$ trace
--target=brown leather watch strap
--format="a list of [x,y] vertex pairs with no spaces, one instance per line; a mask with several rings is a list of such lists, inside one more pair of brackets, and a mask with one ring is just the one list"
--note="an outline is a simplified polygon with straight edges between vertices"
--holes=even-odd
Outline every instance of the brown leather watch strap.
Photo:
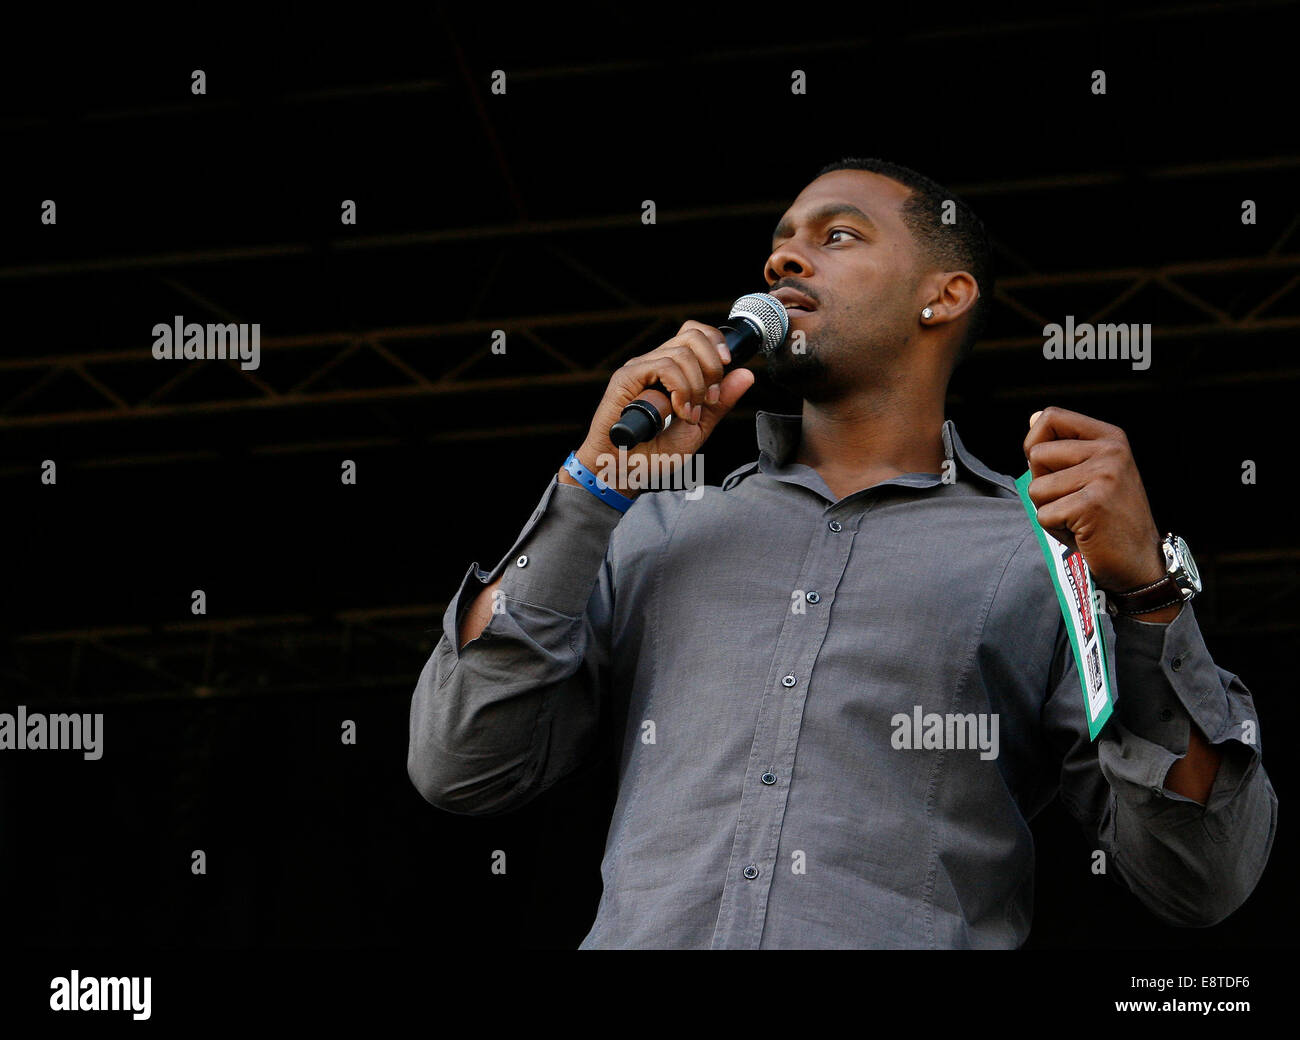
[[1107,592],[1109,599],[1116,605],[1116,613],[1122,615],[1132,615],[1152,612],[1184,601],[1182,590],[1172,576],[1166,575],[1156,582],[1123,592]]

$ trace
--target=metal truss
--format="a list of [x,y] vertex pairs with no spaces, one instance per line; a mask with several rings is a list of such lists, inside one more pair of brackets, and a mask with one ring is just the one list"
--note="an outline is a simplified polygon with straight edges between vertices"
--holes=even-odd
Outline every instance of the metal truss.
[[[419,247],[435,250],[495,241],[503,248],[543,249],[549,262],[559,261],[611,303],[586,309],[273,336],[262,339],[262,349],[274,357],[311,350],[313,361],[297,365],[291,382],[241,368],[238,361],[209,361],[168,367],[143,349],[95,350],[0,359],[0,386],[11,387],[0,404],[0,431],[269,410],[281,411],[322,404],[381,404],[416,398],[460,397],[504,391],[534,392],[540,399],[556,386],[603,385],[621,361],[669,334],[689,315],[718,313],[731,299],[699,299],[649,306],[575,258],[563,243],[566,235],[584,232],[619,233],[636,225],[628,216],[603,217],[362,238],[335,243],[337,253]],[[1290,332],[1300,327],[1300,252],[1286,251],[1300,226],[1300,214],[1263,255],[1189,260],[1159,266],[1020,273],[1000,277],[995,296],[994,328],[1017,331],[980,342],[977,357],[1012,356],[1042,348],[1041,328],[1051,320],[1037,299],[1105,295],[1105,302],[1076,317],[1080,321],[1120,320],[1114,314],[1141,294],[1144,301],[1177,305],[1177,315],[1159,322],[1158,341],[1191,343]],[[0,280],[57,277],[109,271],[155,271],[167,287],[222,323],[239,318],[195,285],[203,264],[249,261],[248,277],[257,278],[256,261],[301,257],[312,249],[302,244],[2,268]],[[498,329],[530,346],[549,368],[524,375],[484,375],[480,363],[490,356],[490,335]],[[1087,176],[962,186],[970,197],[1036,191],[1076,192],[1112,182],[1108,176]],[[663,223],[686,224],[777,216],[784,207],[773,202],[662,214]],[[1300,159],[1285,158],[1151,170],[1149,178],[1186,179],[1247,169],[1281,171],[1300,167]],[[1201,380],[1207,387],[1295,379],[1300,368],[1269,372],[1256,365],[1252,371],[1208,373]],[[612,329],[613,351],[581,355],[565,345],[580,329]],[[207,394],[186,387],[205,366],[226,366],[238,378]],[[1077,393],[1077,381],[1053,386],[1019,386],[1003,390],[1005,396]],[[368,363],[366,386],[338,385],[337,370],[360,359]],[[1111,389],[1140,394],[1159,388],[1154,381],[1132,380]],[[518,431],[499,427],[493,434],[513,437]],[[638,326],[642,331],[630,336],[617,327]],[[496,272],[495,266],[481,288],[485,294]]]
[[329,615],[285,614],[218,619],[158,625],[126,625],[26,634],[16,637],[11,646],[12,662],[0,665],[7,700],[28,704],[37,699],[84,701],[125,701],[342,691],[378,688],[409,688],[440,634],[439,619],[447,604],[344,610]]
[[[682,299],[655,305],[587,261],[575,243],[593,238],[609,256],[640,244],[638,219],[625,213],[538,220],[531,216],[452,25],[444,18],[438,78],[283,94],[267,102],[281,108],[323,105],[345,98],[430,94],[463,107],[498,178],[483,193],[496,193],[512,220],[492,225],[351,236],[324,243],[297,241],[0,266],[0,287],[66,285],[75,298],[78,279],[110,280],[124,295],[165,290],[185,303],[191,321],[247,322],[239,290],[274,276],[308,285],[344,264],[428,263],[469,248],[484,259],[476,295],[464,316],[448,321],[440,309],[356,327],[306,331],[277,313],[260,319],[278,332],[261,340],[265,354],[295,363],[244,371],[235,360],[166,366],[143,349],[98,342],[56,351],[18,333],[0,362],[0,431],[13,444],[0,475],[30,480],[35,449],[51,441],[69,459],[74,433],[87,429],[89,444],[75,466],[104,467],[181,462],[218,455],[183,438],[126,436],[142,423],[179,424],[190,418],[273,416],[285,420],[240,432],[246,451],[276,454],[398,444],[382,415],[408,401],[480,403],[485,395],[510,394],[520,404],[510,425],[452,421],[420,433],[423,442],[533,438],[581,428],[555,419],[547,404],[558,387],[601,387],[619,363],[667,337],[686,318],[725,312],[732,299]],[[444,603],[417,603],[319,613],[268,614],[24,633],[6,639],[0,661],[1,710],[10,702],[81,705],[358,691],[407,692],[440,634]],[[1130,304],[1168,304],[1155,335],[1189,360],[1212,344],[1271,346],[1300,328],[1300,218],[1298,214],[1264,252],[1250,257],[1219,255],[1214,244],[1153,266],[1076,265],[1068,271],[1041,271],[1010,236],[996,242],[1000,270],[991,337],[980,343],[973,367],[1031,360],[1062,299],[1092,300],[1074,312],[1077,321],[1118,321]],[[1300,631],[1300,550],[1226,554],[1199,559],[1207,586],[1195,609],[1207,636],[1244,640]],[[1215,178],[1294,179],[1300,156],[1280,156],[953,185],[955,192],[978,202],[1044,194],[1060,205],[1145,183],[1189,191]],[[505,288],[503,258],[525,254],[562,268],[598,302],[578,308],[542,304],[525,314],[490,313],[484,305],[492,288]],[[657,224],[676,231],[757,225],[763,234],[790,203],[783,199],[674,210],[660,208]],[[1047,386],[1026,378],[996,381],[988,396],[1042,400],[1096,390],[1139,395],[1161,393],[1160,380],[1132,379],[1088,387],[1067,367]],[[984,18],[908,34],[910,43],[1091,25],[1083,14],[1019,23]],[[1245,371],[1187,364],[1182,385],[1212,388],[1296,381],[1300,367],[1254,362]],[[661,61],[635,59],[512,71],[512,81],[655,73]],[[702,52],[695,61],[742,62],[758,57],[859,50],[870,41],[846,39]],[[294,421],[338,405],[368,412],[373,427],[334,440],[309,430],[292,439]],[[213,100],[198,117],[189,105],[158,104],[122,111],[86,113],[86,123],[205,117],[241,103]],[[530,353],[532,370],[503,376],[491,370],[489,336],[497,328]],[[1114,17],[1123,20],[1220,17],[1216,4],[1129,6]],[[41,127],[44,116],[0,123],[0,131]],[[1266,0],[1237,6],[1260,11],[1284,5]],[[356,364],[366,368],[364,383],[349,376]],[[219,367],[224,380],[204,379]]]
[[[0,407],[0,429],[87,423],[272,408],[283,409],[328,402],[380,402],[404,398],[487,393],[510,389],[542,390],[559,385],[605,384],[620,359],[691,314],[716,313],[729,307],[732,300],[714,299],[671,304],[379,328],[358,332],[338,332],[263,339],[262,348],[276,353],[310,347],[332,347],[336,352],[292,385],[279,389],[235,361],[213,361],[208,364],[226,365],[250,385],[248,396],[219,395],[207,400],[170,403],[168,397],[199,370],[199,365],[183,365],[150,393],[132,400],[112,386],[114,373],[126,367],[159,369],[158,363],[140,350],[83,353],[63,357],[0,360],[0,372],[31,372],[31,382]],[[1107,304],[1077,319],[1097,323],[1148,286],[1191,305],[1198,312],[1191,321],[1160,324],[1160,342],[1230,335],[1238,337],[1300,329],[1300,314],[1270,313],[1300,282],[1300,253],[1175,264],[1151,269],[1124,268],[1009,277],[998,283],[997,303],[1041,327],[1051,320],[1023,300],[1026,293],[1040,288],[1065,289],[1104,283],[1116,292]],[[526,376],[470,377],[463,372],[491,354],[489,336],[497,329],[527,338],[555,361],[555,371]],[[647,322],[646,331],[594,365],[586,364],[541,337],[541,331],[628,323]],[[1280,271],[1293,274],[1280,289],[1259,289],[1255,302],[1238,317],[1180,282],[1185,276],[1260,275]],[[103,400],[103,407],[21,415],[21,403],[63,374],[76,376]],[[451,338],[479,338],[483,346],[433,373],[414,367],[396,347],[407,342]],[[364,351],[388,365],[390,382],[375,388],[324,389],[319,385],[323,377],[351,357]],[[979,343],[982,352],[1042,349],[1042,334],[996,338]],[[1300,368],[1281,373],[1257,371],[1211,377],[1205,385],[1264,382],[1297,378]],[[1022,389],[1029,395],[1077,389],[1077,382]]]
[[[328,243],[293,242],[0,267],[0,284],[92,276],[136,279],[125,289],[163,286],[220,322],[239,322],[238,306],[203,281],[214,266],[256,282],[271,264],[329,264],[338,259],[476,247],[543,250],[608,302],[582,310],[479,317],[477,304],[465,320],[413,322],[266,337],[261,345],[279,358],[297,353],[303,360],[289,377],[242,369],[234,360],[165,367],[142,349],[87,348],[58,354],[29,346],[25,356],[0,358],[0,432],[28,434],[32,446],[48,431],[218,415],[291,414],[311,405],[394,405],[405,400],[466,398],[506,391],[520,393],[537,421],[486,430],[441,430],[430,439],[510,437],[556,427],[543,421],[545,400],[556,387],[603,385],[617,364],[692,316],[719,312],[731,299],[682,300],[651,306],[578,259],[566,244],[574,235],[626,235],[638,222],[627,214],[533,220],[499,138],[463,40],[471,30],[457,13],[435,4],[428,67],[440,70],[438,76],[278,93],[265,102],[281,110],[426,94],[440,95],[463,112],[500,179],[483,190],[497,193],[516,220],[498,225],[344,237]],[[1144,293],[1155,292],[1184,305],[1182,319],[1160,322],[1159,340],[1195,344],[1214,338],[1264,337],[1300,327],[1293,291],[1300,280],[1300,246],[1291,241],[1300,221],[1293,221],[1265,255],[1247,258],[1187,257],[1160,267],[1038,271],[1006,240],[996,246],[1015,274],[1000,279],[994,307],[998,336],[982,342],[977,358],[1021,357],[1042,344],[1037,332],[1046,322],[1038,295],[1103,287],[1112,295],[1085,320],[1100,321]],[[1300,156],[1276,156],[953,185],[971,200],[1055,192],[1065,204],[1087,192],[1122,190],[1136,182],[1175,186],[1213,177],[1294,175]],[[925,46],[937,40],[1059,32],[1094,25],[1093,16],[1068,12],[1026,20],[977,17],[904,30],[898,44]],[[775,40],[762,47],[727,45],[701,49],[691,60],[715,66],[811,54],[855,53],[876,41],[840,35],[832,39]],[[539,65],[529,56],[510,75],[520,83],[648,74],[661,68],[661,57],[651,53],[595,62]],[[87,124],[127,125],[141,120],[209,118],[243,102],[213,98],[200,110],[167,100],[132,108],[83,113]],[[775,219],[789,200],[659,212],[663,226]],[[500,328],[548,363],[526,374],[484,375],[489,333]],[[1218,20],[1224,13],[1213,4],[1138,4],[1112,13],[1117,23]],[[107,437],[79,465],[108,466],[196,457],[204,453],[119,451]],[[1210,372],[1198,377],[1207,387],[1294,379],[1299,369],[1266,372],[1256,364],[1249,373]],[[328,446],[392,444],[381,434],[341,441],[261,442],[246,446],[254,452],[293,452]],[[1012,382],[997,396],[1054,396],[1087,389],[1077,383],[1031,387]],[[583,329],[611,329],[604,349],[594,354],[576,349],[568,335]],[[0,122],[0,130],[40,129],[49,117],[34,115]],[[1106,390],[1142,394],[1159,390],[1155,380],[1132,380]],[[365,386],[342,378],[347,365],[367,365]],[[1287,6],[1275,0],[1236,4],[1237,13]],[[213,365],[225,367],[233,377],[197,386]],[[480,302],[499,273],[500,253],[480,285]],[[0,476],[28,472],[30,451],[23,465],[0,469]],[[307,285],[320,271],[314,267],[292,273]],[[1220,277],[1230,289],[1224,298],[1208,284]]]
[[[328,615],[278,614],[155,625],[129,625],[23,634],[13,639],[13,661],[0,667],[7,700],[29,704],[43,700],[84,705],[157,699],[234,697],[375,690],[408,691],[440,636],[444,602],[337,611]],[[1262,552],[1224,553],[1201,561],[1207,591],[1195,602],[1199,625],[1210,638],[1242,640],[1300,632],[1300,549]]]

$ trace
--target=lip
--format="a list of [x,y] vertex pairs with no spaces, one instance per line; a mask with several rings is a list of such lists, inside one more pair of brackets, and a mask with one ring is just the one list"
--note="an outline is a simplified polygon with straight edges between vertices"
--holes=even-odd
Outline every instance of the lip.
[[811,298],[792,288],[784,287],[770,293],[784,305],[788,313],[792,315],[811,313],[816,310],[816,304]]

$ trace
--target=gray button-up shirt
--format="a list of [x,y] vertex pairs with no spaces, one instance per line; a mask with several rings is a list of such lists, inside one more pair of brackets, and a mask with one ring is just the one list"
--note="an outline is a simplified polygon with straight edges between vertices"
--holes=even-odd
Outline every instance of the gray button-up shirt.
[[[428,802],[453,813],[487,814],[518,807],[588,760],[599,731],[621,737],[620,783],[602,863],[603,895],[583,948],[1016,947],[1026,939],[1031,919],[1034,848],[1028,823],[1058,792],[1116,875],[1158,916],[1177,925],[1207,925],[1223,919],[1249,895],[1264,867],[1276,827],[1276,796],[1260,762],[1261,732],[1250,693],[1237,676],[1214,665],[1189,604],[1167,625],[1101,615],[1116,684],[1116,710],[1095,742],[1089,740],[1080,682],[1045,560],[1011,478],[991,471],[964,448],[951,421],[941,431],[955,481],[933,474],[904,474],[838,500],[814,469],[792,461],[801,418],[758,412],[759,457],[714,487],[642,493],[623,515],[584,489],[553,479],[512,548],[490,573],[472,563],[444,616],[443,634],[419,677],[410,713],[409,776]],[[1206,807],[1163,788],[1166,771],[1186,750],[1192,721],[1225,756]],[[458,625],[471,599],[500,575],[494,614],[480,636],[459,648]]]

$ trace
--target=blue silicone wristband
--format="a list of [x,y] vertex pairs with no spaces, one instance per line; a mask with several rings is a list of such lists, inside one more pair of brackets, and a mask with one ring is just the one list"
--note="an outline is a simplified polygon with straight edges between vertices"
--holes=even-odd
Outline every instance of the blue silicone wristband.
[[601,501],[624,513],[631,505],[633,501],[604,484],[597,475],[586,468],[578,459],[575,452],[571,451],[564,464],[566,471]]

